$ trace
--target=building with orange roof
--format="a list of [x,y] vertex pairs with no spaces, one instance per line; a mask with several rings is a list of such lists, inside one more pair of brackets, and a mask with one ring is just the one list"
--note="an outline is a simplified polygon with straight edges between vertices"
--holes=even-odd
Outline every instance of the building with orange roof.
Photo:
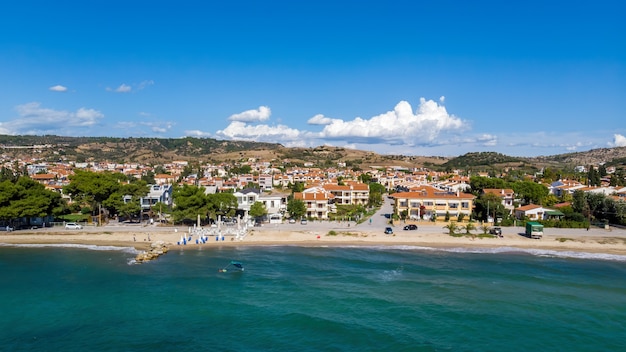
[[448,214],[451,216],[459,216],[461,213],[468,220],[474,206],[475,196],[468,193],[453,192],[440,190],[430,186],[422,186],[407,192],[400,192],[390,195],[394,200],[394,211],[399,217],[404,211],[410,219],[431,219],[432,217],[443,218]]
[[332,209],[331,202],[335,196],[321,187],[313,187],[307,189],[302,192],[294,192],[294,199],[302,200],[304,202],[306,209],[306,218],[327,219]]
[[49,173],[43,173],[41,174],[36,174],[30,175],[30,178],[36,181],[41,184],[46,185],[50,184],[50,183],[54,182],[57,176],[55,174]]
[[513,204],[515,197],[515,193],[513,189],[483,189],[483,194],[492,194],[498,196],[501,200],[503,206],[511,212],[514,208],[514,204]]
[[367,205],[369,201],[369,185],[359,182],[346,181],[344,185],[334,184],[325,184],[321,187],[334,196],[334,204],[339,205]]
[[155,183],[159,185],[168,184],[172,184],[176,182],[176,176],[168,174],[156,174],[154,177]]

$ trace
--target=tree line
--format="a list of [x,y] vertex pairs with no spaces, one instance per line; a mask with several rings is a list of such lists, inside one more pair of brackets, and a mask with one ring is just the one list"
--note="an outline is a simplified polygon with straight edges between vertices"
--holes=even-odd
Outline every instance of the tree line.
[[565,192],[559,197],[550,193],[546,186],[532,181],[507,181],[502,179],[477,176],[472,176],[470,180],[471,191],[476,197],[473,218],[485,220],[490,216],[503,219],[503,225],[512,224],[514,217],[502,204],[500,196],[483,192],[484,189],[512,189],[520,201],[513,206],[533,204],[550,207],[558,203],[567,203],[571,204],[558,208],[564,215],[564,219],[557,221],[548,221],[548,226],[579,227],[587,226],[591,223],[609,223],[619,225],[626,225],[626,202],[615,199],[602,193],[585,192],[577,189],[573,194]]

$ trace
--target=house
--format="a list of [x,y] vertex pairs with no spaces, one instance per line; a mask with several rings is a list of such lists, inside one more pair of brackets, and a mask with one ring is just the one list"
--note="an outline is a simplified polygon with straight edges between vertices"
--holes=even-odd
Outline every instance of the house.
[[430,186],[422,186],[406,192],[400,192],[390,195],[394,200],[394,210],[399,217],[405,210],[408,217],[414,219],[429,219],[434,216],[439,217],[444,217],[447,213],[451,216],[458,216],[463,213],[469,219],[474,204],[475,196],[471,194],[466,193],[443,191]]
[[157,184],[155,185],[150,185],[148,194],[145,196],[140,198],[140,203],[142,211],[147,211],[151,209],[151,207],[160,202],[170,208],[173,204],[173,200],[172,195],[173,189],[172,185],[168,184]]
[[359,182],[351,182],[349,181],[342,185],[334,184],[325,184],[321,187],[329,193],[332,194],[336,205],[367,205],[369,198],[369,185]]
[[273,194],[262,194],[258,197],[258,201],[262,203],[267,211],[268,218],[270,223],[281,223],[284,214],[286,210],[287,199],[287,195],[278,193]]
[[272,175],[262,174],[258,176],[258,183],[262,190],[268,190],[268,191],[273,189],[273,179]]
[[542,206],[534,204],[527,204],[529,205],[522,206],[515,209],[515,218],[521,220],[527,219],[536,221],[541,220],[555,219],[560,220],[565,214],[555,209],[545,208]]
[[306,217],[320,219],[328,219],[328,216],[331,211],[331,207],[330,202],[335,196],[321,187],[312,187],[300,192],[294,192],[294,199],[302,200],[304,202],[306,209]]
[[30,178],[39,183],[45,185],[47,185],[55,181],[57,175],[53,174],[45,173],[39,173],[41,174],[36,174],[30,175]]
[[483,189],[483,194],[493,194],[497,196],[502,200],[501,204],[507,209],[511,212],[514,208],[513,204],[515,195],[514,191],[511,189]]
[[237,200],[237,210],[240,212],[248,212],[253,204],[258,201],[260,196],[260,192],[258,189],[250,188],[246,188],[233,194]]
[[172,184],[176,182],[176,176],[168,174],[156,174],[154,177],[155,183],[159,185],[166,184]]

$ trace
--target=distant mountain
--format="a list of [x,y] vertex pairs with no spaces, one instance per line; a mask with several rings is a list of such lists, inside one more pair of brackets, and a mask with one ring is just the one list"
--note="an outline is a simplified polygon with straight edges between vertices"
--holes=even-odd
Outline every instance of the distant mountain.
[[487,166],[500,165],[514,163],[519,163],[524,161],[524,158],[512,157],[502,154],[494,152],[473,152],[471,153],[467,153],[459,157],[453,158],[442,165],[447,168],[455,169],[460,168],[482,166]]
[[607,166],[622,166],[626,165],[626,147],[616,147],[612,148],[605,148],[593,149],[588,151],[569,153],[543,157],[530,158],[529,161],[539,163],[547,161],[561,164],[576,165],[581,165],[583,166],[604,164]]
[[72,137],[48,135],[42,136],[16,136],[0,135],[0,151],[4,161],[28,158],[34,158],[47,161],[107,161],[119,163],[135,162],[150,165],[164,164],[179,160],[219,163],[245,161],[252,159],[267,161],[277,160],[284,164],[301,165],[308,163],[320,167],[333,167],[343,163],[350,168],[358,168],[365,169],[378,167],[452,169],[472,167],[476,170],[523,166],[538,168],[547,166],[558,167],[600,164],[622,166],[626,165],[626,147],[596,149],[590,151],[529,158],[523,157],[513,157],[494,152],[472,152],[456,157],[388,155],[382,155],[375,152],[336,147],[322,146],[311,148],[289,148],[277,143],[218,140],[210,138],[126,138],[104,137]]

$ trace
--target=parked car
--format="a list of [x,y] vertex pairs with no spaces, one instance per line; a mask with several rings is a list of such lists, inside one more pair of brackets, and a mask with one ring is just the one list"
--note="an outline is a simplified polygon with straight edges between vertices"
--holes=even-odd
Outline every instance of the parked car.
[[302,218],[304,219],[301,220],[301,224],[304,225],[308,224],[307,223],[307,219]]
[[502,235],[502,229],[499,227],[494,227],[489,230],[490,234],[497,235],[495,236],[501,237]]
[[82,229],[83,227],[82,225],[75,223],[66,223],[65,225],[65,229]]
[[292,218],[290,218],[289,221],[290,224],[295,224],[296,223],[296,219]]
[[386,227],[384,233],[387,234],[393,234],[393,229],[390,227]]
[[418,229],[417,225],[414,224],[411,224],[404,226],[403,230],[416,230]]
[[4,226],[0,227],[0,231],[4,231],[9,232],[13,231],[14,229],[13,227],[6,225],[8,226]]

